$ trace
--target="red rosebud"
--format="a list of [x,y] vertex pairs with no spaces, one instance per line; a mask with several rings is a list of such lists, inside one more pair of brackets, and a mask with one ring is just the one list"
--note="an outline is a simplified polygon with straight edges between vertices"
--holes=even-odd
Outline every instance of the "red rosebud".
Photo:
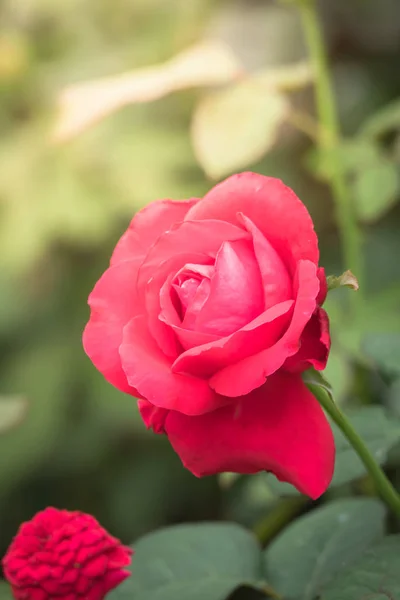
[[102,600],[109,591],[117,586],[129,576],[130,572],[123,568],[131,563],[132,550],[110,535],[91,515],[49,507],[35,515],[32,520],[21,525],[2,562],[5,575],[11,586],[14,596],[18,600],[49,600],[57,597],[57,600],[75,600],[79,598],[87,600]]

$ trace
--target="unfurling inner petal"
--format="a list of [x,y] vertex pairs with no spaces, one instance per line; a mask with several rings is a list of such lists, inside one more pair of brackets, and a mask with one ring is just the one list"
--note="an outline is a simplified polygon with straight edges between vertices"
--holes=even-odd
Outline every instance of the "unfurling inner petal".
[[264,293],[265,310],[279,303],[293,298],[293,293],[291,280],[286,266],[281,258],[268,240],[264,236],[254,223],[243,214],[239,213],[238,218],[247,230],[252,236],[255,256],[259,265]]
[[193,325],[198,314],[208,297],[210,289],[210,279],[215,271],[213,265],[187,264],[177,273],[173,280],[171,288],[171,300],[175,308],[183,327],[189,328]]
[[242,240],[230,242],[223,242],[216,258],[214,275],[211,277],[209,294],[195,321],[194,329],[201,332],[224,336],[229,335],[250,322],[263,311],[263,293],[261,279],[251,242]]

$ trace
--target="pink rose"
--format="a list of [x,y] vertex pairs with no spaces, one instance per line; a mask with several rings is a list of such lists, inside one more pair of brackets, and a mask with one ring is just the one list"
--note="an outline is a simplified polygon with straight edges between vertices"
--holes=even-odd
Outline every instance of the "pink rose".
[[223,472],[255,473],[261,470],[271,471],[281,480],[290,482],[302,492],[316,499],[325,491],[331,480],[334,463],[333,435],[321,407],[302,381],[301,372],[310,367],[320,370],[325,368],[330,346],[328,317],[321,307],[327,292],[324,270],[318,267],[318,242],[309,213],[297,196],[279,180],[252,173],[243,173],[231,177],[214,187],[204,198],[181,201],[164,200],[152,203],[137,214],[115,248],[110,266],[97,283],[89,298],[91,315],[83,336],[84,350],[107,380],[121,390],[139,398],[139,409],[145,424],[157,433],[165,433],[185,466],[198,477]]

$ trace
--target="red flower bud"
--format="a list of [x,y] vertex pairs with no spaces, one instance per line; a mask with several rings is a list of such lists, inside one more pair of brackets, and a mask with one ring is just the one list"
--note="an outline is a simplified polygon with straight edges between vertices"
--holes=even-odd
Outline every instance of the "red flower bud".
[[48,507],[35,515],[32,520],[21,525],[2,562],[5,575],[12,588],[14,596],[17,600],[51,600],[57,596],[57,600],[75,600],[79,598],[87,600],[102,600],[109,591],[117,586],[131,574],[124,567],[130,565],[132,550],[113,537],[91,515]]

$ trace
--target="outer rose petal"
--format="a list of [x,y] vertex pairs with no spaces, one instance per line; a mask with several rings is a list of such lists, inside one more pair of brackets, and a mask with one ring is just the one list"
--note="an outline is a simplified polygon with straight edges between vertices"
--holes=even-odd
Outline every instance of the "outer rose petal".
[[325,310],[321,308],[317,308],[304,330],[300,340],[301,344],[299,351],[285,361],[283,369],[293,372],[301,372],[313,366],[317,370],[321,370],[325,369],[329,354],[331,342],[329,330],[329,321],[328,316]]
[[124,327],[123,340],[119,350],[125,374],[130,385],[138,390],[140,394],[156,407],[179,411],[188,415],[198,415],[216,409],[230,401],[230,399],[217,395],[209,386],[207,381],[187,375],[172,373],[171,368],[171,361],[162,352],[150,334],[147,327],[145,317],[137,316]]
[[216,373],[210,380],[210,385],[217,393],[231,397],[235,397],[247,394],[264,383],[266,378],[276,372],[284,363],[287,358],[295,354],[299,350],[300,338],[306,325],[310,319],[316,307],[316,299],[320,285],[316,273],[316,266],[309,261],[301,260],[298,264],[294,288],[295,296],[295,304],[291,323],[286,331],[276,344],[264,350],[228,366]]
[[205,197],[188,211],[185,220],[217,219],[237,224],[237,213],[244,213],[253,222],[269,241],[287,265],[293,276],[298,260],[307,259],[317,265],[319,257],[318,242],[310,215],[304,205],[291,189],[284,185],[280,180],[249,172],[245,172],[230,177],[217,185],[208,192]]
[[143,257],[151,246],[161,234],[170,229],[173,224],[183,220],[187,212],[199,200],[194,198],[189,200],[177,201],[167,199],[167,200],[154,201],[135,214],[128,228],[120,239],[115,248],[111,258],[110,264],[113,265],[123,261]]
[[130,260],[111,267],[105,272],[95,286],[89,297],[88,302],[91,309],[91,315],[83,334],[83,346],[86,353],[96,367],[110,383],[122,391],[138,397],[138,391],[129,385],[122,367],[119,352],[119,347],[122,341],[123,328],[135,313],[136,295],[136,277],[139,265],[139,260]]
[[165,433],[164,425],[166,417],[169,412],[167,409],[159,408],[153,405],[149,402],[145,400],[138,400],[138,408],[142,418],[147,428],[151,428],[155,433],[160,434]]
[[322,306],[326,298],[328,290],[327,282],[325,273],[325,269],[323,267],[319,267],[317,270],[317,275],[320,282],[320,289],[317,298],[317,304],[321,306]]
[[254,473],[262,470],[271,471],[281,480],[293,484],[299,491],[316,499],[326,490],[332,478],[335,452],[333,434],[322,409],[299,375],[277,373],[262,386],[233,404],[199,417],[189,417],[176,412],[169,412],[165,420],[165,430],[174,449],[186,467],[198,477],[223,472]]

